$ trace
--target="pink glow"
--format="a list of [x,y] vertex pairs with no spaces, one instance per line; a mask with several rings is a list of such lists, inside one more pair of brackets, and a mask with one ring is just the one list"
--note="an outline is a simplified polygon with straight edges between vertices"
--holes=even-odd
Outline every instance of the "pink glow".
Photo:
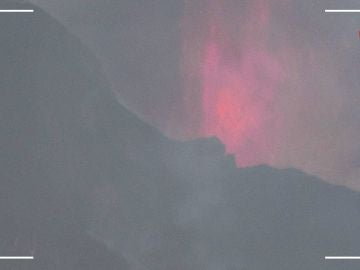
[[226,2],[213,0],[209,0],[202,21],[205,34],[201,38],[198,61],[199,61],[197,75],[200,81],[200,98],[202,109],[201,136],[217,136],[226,146],[227,153],[235,154],[238,166],[249,166],[265,162],[267,157],[271,153],[272,142],[267,130],[270,126],[279,124],[272,111],[275,96],[280,83],[283,77],[283,71],[275,53],[266,47],[270,37],[268,32],[271,12],[266,1],[262,0],[252,1],[247,1],[246,17],[239,17],[237,25],[232,25],[228,23],[235,20],[236,14],[228,14],[231,7]]

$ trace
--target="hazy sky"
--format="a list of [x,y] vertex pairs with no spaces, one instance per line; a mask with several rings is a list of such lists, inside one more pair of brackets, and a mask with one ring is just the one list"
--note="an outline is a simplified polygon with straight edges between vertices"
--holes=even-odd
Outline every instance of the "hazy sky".
[[171,0],[138,1],[132,0],[61,0],[32,0],[59,20],[88,46],[99,58],[113,88],[119,95],[119,100],[145,120],[172,137],[181,138],[217,135],[226,144],[229,152],[234,152],[240,165],[266,163],[279,167],[296,167],[335,183],[360,188],[360,142],[360,105],[359,78],[360,58],[360,41],[358,35],[360,24],[360,14],[324,14],[323,9],[340,8],[360,8],[359,1],[322,0],[226,1],[204,0],[185,1]]

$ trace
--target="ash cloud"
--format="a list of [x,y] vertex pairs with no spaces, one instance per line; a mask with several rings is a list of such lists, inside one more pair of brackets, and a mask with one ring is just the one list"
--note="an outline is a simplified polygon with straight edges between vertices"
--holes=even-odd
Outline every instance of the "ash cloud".
[[[286,55],[278,58],[286,72],[286,76],[276,90],[277,95],[272,105],[275,109],[277,118],[281,119],[283,126],[277,129],[268,126],[265,136],[271,139],[272,152],[258,157],[257,163],[266,163],[279,167],[295,167],[320,176],[337,184],[360,188],[358,183],[359,147],[358,138],[360,133],[359,116],[359,40],[357,35],[360,19],[356,14],[348,15],[324,14],[324,8],[357,8],[358,1],[319,1],[271,1],[268,6],[270,19],[267,33],[272,38],[266,45],[269,49],[278,50],[286,47]],[[192,8],[186,10],[186,2],[178,1],[50,1],[34,0],[32,1],[50,12],[88,45],[101,61],[112,87],[118,94],[120,101],[144,119],[170,136],[183,139],[204,135],[201,128],[203,116],[200,83],[195,71],[190,71],[190,78],[185,79],[183,67],[184,17],[191,18],[192,40],[188,40],[189,49],[192,53],[193,61],[197,61],[196,54],[204,34],[204,7],[213,1],[186,1]],[[241,1],[241,4],[229,1],[224,4],[222,14],[229,14],[223,22],[228,30],[257,12],[248,10],[257,8],[253,1]],[[238,39],[230,34],[227,38]]]
[[[45,13],[39,11],[36,16],[1,17],[3,44],[1,68],[2,74],[0,107],[1,141],[1,196],[0,213],[3,220],[0,225],[1,253],[14,249],[14,252],[35,252],[37,258],[32,265],[7,265],[6,269],[50,269],[54,266],[61,269],[289,269],[338,269],[338,265],[326,263],[323,259],[324,254],[359,254],[359,194],[345,188],[334,186],[296,170],[279,170],[264,166],[242,169],[236,168],[231,157],[225,156],[225,147],[216,139],[200,139],[189,142],[173,141],[163,136],[155,129],[143,122],[117,102],[92,54],[74,36]],[[297,57],[293,68],[300,68]],[[348,269],[359,269],[355,263]]]

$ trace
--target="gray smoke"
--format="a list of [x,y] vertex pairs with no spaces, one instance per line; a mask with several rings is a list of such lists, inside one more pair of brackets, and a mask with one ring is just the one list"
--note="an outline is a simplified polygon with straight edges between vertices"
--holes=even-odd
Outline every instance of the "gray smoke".
[[[360,188],[358,183],[360,156],[359,143],[360,125],[358,120],[360,95],[358,90],[359,80],[358,72],[359,68],[358,54],[359,46],[358,29],[360,18],[357,14],[326,14],[322,11],[326,8],[358,8],[358,1],[351,0],[345,1],[334,0],[294,1],[283,2],[275,1],[270,3],[272,25],[271,31],[274,36],[274,46],[286,46],[292,49],[294,54],[287,66],[287,78],[279,90],[280,94],[276,101],[277,111],[285,119],[283,129],[271,131],[272,136],[278,138],[278,144],[272,156],[265,162],[278,167],[295,167],[317,175],[337,184]],[[185,96],[182,73],[180,68],[182,59],[181,52],[182,37],[181,26],[184,15],[184,6],[182,1],[159,0],[155,1],[87,1],[83,0],[67,1],[32,0],[63,23],[69,30],[77,35],[98,57],[113,88],[118,94],[119,100],[142,118],[168,135],[179,138],[187,138],[196,136],[201,115],[200,107],[187,105],[191,99],[193,104],[201,104],[196,93],[192,96]],[[229,13],[245,16],[247,1],[240,4],[226,5],[233,8]],[[204,0],[193,1],[195,9],[194,14],[199,14]],[[228,21],[237,17],[229,16]]]
[[[180,142],[169,139],[118,103],[92,54],[75,36],[45,13],[39,11],[33,16],[0,15],[2,44],[1,51],[0,152],[0,214],[2,218],[0,225],[1,254],[35,253],[37,259],[29,264],[6,264],[4,269],[157,269],[254,269],[258,270],[299,269],[339,269],[339,264],[324,262],[324,255],[343,254],[359,254],[359,194],[346,188],[334,186],[294,169],[279,170],[265,166],[241,169],[235,167],[232,157],[225,155],[223,145],[215,138]],[[82,21],[94,27],[101,25],[105,38],[111,25],[94,21],[93,13],[115,19],[121,11],[125,22],[146,22],[151,30],[153,20],[129,16],[144,8],[166,5],[164,1],[157,1],[129,2],[102,2],[109,5],[106,13],[96,13],[97,3],[72,2],[75,14],[83,13],[82,18],[74,15],[66,18],[81,25]],[[302,127],[296,120],[293,127],[300,129],[296,138],[304,143],[293,144],[286,140],[288,149],[303,156],[301,146],[306,147],[306,133],[319,130],[318,125]],[[327,101],[319,105],[316,101],[309,110],[324,111],[320,120],[330,118]],[[312,83],[293,79],[293,85],[299,87],[298,94]],[[160,15],[152,19],[169,23],[167,27],[179,17],[167,15],[167,22]],[[153,77],[137,77],[135,81],[145,86]],[[122,51],[125,58],[127,52],[136,59],[131,45]],[[138,30],[145,43],[153,41],[142,31]],[[341,96],[329,90],[332,102]],[[319,161],[327,157],[328,151],[319,152]],[[122,71],[126,74],[132,74],[124,63]],[[295,97],[301,105],[310,100]],[[326,123],[324,129],[334,131],[334,127]],[[348,269],[358,269],[358,264],[350,264]],[[151,101],[146,106],[161,108]],[[295,65],[303,74],[305,67]],[[312,156],[307,153],[300,161]],[[344,112],[343,105],[336,109]],[[118,53],[115,49],[108,56]],[[326,87],[334,90],[329,82]],[[169,101],[162,98],[163,105]],[[52,3],[60,8],[61,3]],[[157,9],[148,12],[154,15]],[[286,102],[291,99],[284,95]],[[155,64],[155,58],[149,62]]]

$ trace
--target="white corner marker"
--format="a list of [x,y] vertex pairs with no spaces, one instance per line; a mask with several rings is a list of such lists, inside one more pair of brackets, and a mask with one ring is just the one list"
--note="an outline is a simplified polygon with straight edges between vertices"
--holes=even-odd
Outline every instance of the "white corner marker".
[[360,13],[360,10],[352,9],[347,9],[349,10],[343,9],[327,9],[326,8],[325,13]]
[[34,11],[34,9],[0,9],[0,13],[33,13]]
[[0,256],[0,260],[33,260],[34,258],[34,256]]
[[360,260],[360,256],[325,256],[325,260]]

